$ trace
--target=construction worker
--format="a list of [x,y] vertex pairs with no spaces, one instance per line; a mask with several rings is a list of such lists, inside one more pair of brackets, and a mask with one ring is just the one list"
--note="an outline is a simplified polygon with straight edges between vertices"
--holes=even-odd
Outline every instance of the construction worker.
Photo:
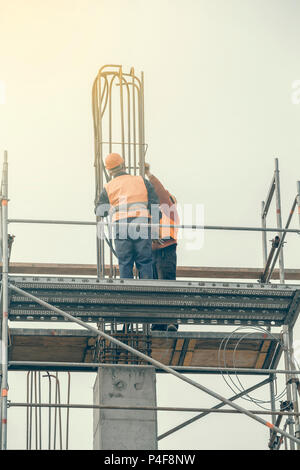
[[114,228],[114,236],[115,250],[118,258],[119,266],[120,278],[133,278],[133,267],[135,263],[140,279],[153,279],[152,250],[151,229],[146,226],[140,226],[135,224],[148,224],[152,213],[158,218],[159,210],[159,199],[151,183],[141,176],[134,176],[126,173],[125,168],[124,160],[118,153],[110,153],[105,160],[105,166],[109,173],[111,179],[105,186],[101,193],[98,201],[96,205],[96,214],[101,217],[105,217],[110,214],[111,223],[115,223]]
[[[163,279],[176,280],[177,252],[177,229],[173,226],[179,224],[179,219],[176,207],[177,202],[175,196],[171,195],[164,187],[157,177],[150,173],[150,165],[145,162],[145,174],[154,188],[159,198],[161,215],[160,224],[163,225],[167,225],[170,227],[160,227],[159,237],[158,240],[153,240],[152,246],[153,254],[153,271],[154,279]],[[178,331],[178,324],[172,324],[168,325],[162,324],[152,324],[152,330],[171,331]]]

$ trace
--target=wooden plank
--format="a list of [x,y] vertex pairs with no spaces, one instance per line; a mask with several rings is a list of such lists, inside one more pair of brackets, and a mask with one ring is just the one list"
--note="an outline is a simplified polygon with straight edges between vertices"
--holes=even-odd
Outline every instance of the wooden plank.
[[[18,333],[11,329],[10,334],[9,361],[16,361],[75,362],[82,362],[84,352],[86,352],[85,362],[92,362],[91,348],[96,339],[93,335],[87,336],[86,331],[72,330],[66,330],[65,335],[58,330],[28,330],[16,329]],[[212,338],[206,341],[195,337],[189,338],[187,333],[182,333],[182,337],[152,337],[152,357],[165,364],[175,366],[179,365],[205,367],[224,367],[223,354],[219,355],[219,348],[220,342],[219,338],[215,338],[213,349]],[[232,367],[261,368],[269,367],[270,356],[269,351],[274,341],[270,339],[253,339],[253,346],[248,339],[248,348],[244,349],[240,348],[236,350],[226,349],[226,367]],[[110,342],[105,340],[107,347]],[[73,332],[75,336],[69,336]],[[186,353],[183,352],[186,345]]]
[[184,339],[177,339],[176,344],[174,349],[174,353],[171,359],[171,364],[169,365],[174,365],[174,366],[179,364],[180,355],[181,353],[184,342]]
[[262,342],[262,346],[260,352],[259,352],[257,360],[255,364],[255,368],[258,369],[262,368],[266,358],[271,342],[270,340],[269,340]]
[[191,339],[189,342],[187,351],[185,355],[185,357],[183,363],[184,366],[190,366],[191,364],[193,354],[194,350],[197,340],[195,339]]
[[[224,367],[224,359],[222,355],[219,359],[219,350],[205,349],[196,349],[193,354],[190,366],[215,367]],[[252,368],[255,366],[255,362],[257,358],[257,351],[245,351],[236,351],[235,357],[233,359],[233,351],[226,351],[225,358],[226,367],[237,367]]]
[[[9,273],[14,274],[52,275],[71,276],[97,276],[97,269],[95,264],[67,264],[45,263],[33,263],[11,262],[9,268]],[[259,279],[263,270],[262,268],[219,267],[180,266],[177,266],[177,277],[196,278],[243,279]],[[300,280],[300,269],[285,269],[285,280]],[[271,279],[279,279],[279,270],[275,268]],[[105,269],[106,275],[109,275],[110,267],[106,264]],[[116,275],[119,276],[119,271],[116,265]],[[2,263],[0,263],[0,270],[2,270]]]

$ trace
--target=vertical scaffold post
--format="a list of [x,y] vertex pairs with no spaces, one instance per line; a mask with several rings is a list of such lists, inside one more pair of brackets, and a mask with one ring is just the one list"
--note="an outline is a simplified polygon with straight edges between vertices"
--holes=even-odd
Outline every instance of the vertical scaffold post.
[[[284,357],[285,369],[288,371],[292,370],[291,369],[290,360],[290,351],[289,336],[289,332],[288,325],[283,325],[282,334],[283,344],[284,348]],[[285,377],[286,377],[286,394],[287,400],[288,402],[292,402],[292,395],[291,384],[290,382],[291,376],[288,372]],[[289,425],[289,434],[294,436],[294,425],[290,420]],[[294,442],[290,439],[290,448],[291,450],[295,450],[295,446]]]
[[[290,378],[293,406],[293,410],[296,414],[294,419],[295,419],[295,437],[300,438],[300,426],[299,417],[296,413],[299,413],[298,394],[297,383],[298,383],[296,375],[291,374],[291,380]],[[290,369],[292,373],[296,368],[294,361],[293,338],[293,330],[290,325],[288,328],[288,335],[289,355],[289,359]],[[296,444],[297,446],[297,450],[300,450],[300,445]]]
[[300,181],[297,181],[297,203],[298,209],[299,223],[299,227],[300,225]]
[[2,197],[1,201],[2,211],[2,253],[3,257],[2,262],[2,343],[1,347],[2,355],[1,353],[2,373],[1,396],[1,449],[6,451],[7,445],[7,406],[8,384],[8,229],[7,227],[8,221],[8,169],[7,150],[4,154],[3,172],[2,179]]
[[[2,283],[1,282],[0,295],[0,365],[0,392],[2,389],[2,291],[3,291],[2,287]],[[2,263],[2,241],[3,237],[2,236],[2,203],[1,205],[2,197],[2,183],[1,181],[0,196],[0,259]],[[2,398],[0,395],[0,450],[2,447],[2,425],[1,427],[2,419]]]
[[[262,237],[263,255],[263,265],[265,268],[267,261],[267,235],[266,231],[262,231]],[[261,218],[261,222],[262,228],[266,229],[266,220],[265,207],[265,203],[266,202],[262,201]]]
[[[277,224],[277,228],[282,229],[281,205],[280,186],[279,169],[278,158],[276,158],[275,161],[275,171],[274,175],[275,179],[275,183],[276,203],[276,212]],[[280,283],[284,285],[284,269],[283,250],[283,246],[280,251],[279,258],[279,263]],[[281,237],[281,233],[277,233],[279,234],[277,235]]]

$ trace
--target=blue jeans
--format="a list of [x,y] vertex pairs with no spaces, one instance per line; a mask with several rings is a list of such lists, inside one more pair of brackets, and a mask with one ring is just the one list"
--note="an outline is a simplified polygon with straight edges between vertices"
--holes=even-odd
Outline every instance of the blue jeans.
[[144,279],[153,279],[152,254],[152,242],[151,238],[143,239],[139,238],[135,240],[129,238],[125,239],[120,239],[116,236],[115,241],[115,250],[118,258],[119,264],[120,278],[125,279],[123,278],[133,279],[133,269],[134,263],[139,273],[139,278]]

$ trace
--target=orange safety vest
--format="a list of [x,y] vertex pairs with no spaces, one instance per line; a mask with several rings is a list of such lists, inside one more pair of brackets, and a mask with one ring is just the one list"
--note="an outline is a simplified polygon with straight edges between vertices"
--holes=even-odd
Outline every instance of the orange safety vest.
[[106,190],[111,207],[111,213],[113,222],[126,218],[137,217],[145,217],[149,218],[150,216],[148,208],[148,192],[142,176],[138,176],[125,174],[112,179],[112,180],[105,185]]
[[[174,215],[175,221],[170,219],[170,217],[169,216],[165,214],[163,210],[161,211],[162,215],[160,222],[161,225],[170,225],[170,227],[160,227],[159,234],[159,238],[162,239],[166,239],[171,238],[175,240],[177,240],[178,229],[173,226],[179,224],[179,220],[175,220],[178,219],[176,208],[174,212]],[[171,209],[170,212],[173,212]]]

